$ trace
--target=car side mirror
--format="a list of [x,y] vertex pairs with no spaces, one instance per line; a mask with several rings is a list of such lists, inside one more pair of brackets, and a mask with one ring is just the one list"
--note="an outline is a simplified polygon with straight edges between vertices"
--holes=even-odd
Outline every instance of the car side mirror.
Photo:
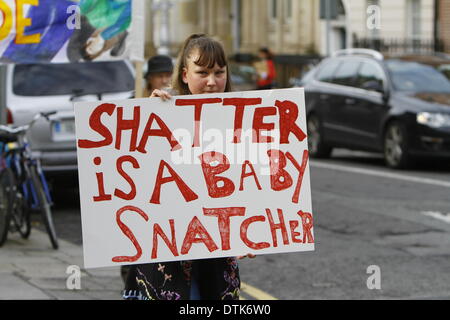
[[384,89],[382,85],[379,81],[371,80],[364,82],[361,87],[362,89],[379,92],[380,93],[384,93]]
[[383,97],[382,97],[384,104],[388,104],[390,98],[390,94],[389,90],[384,91],[382,93]]

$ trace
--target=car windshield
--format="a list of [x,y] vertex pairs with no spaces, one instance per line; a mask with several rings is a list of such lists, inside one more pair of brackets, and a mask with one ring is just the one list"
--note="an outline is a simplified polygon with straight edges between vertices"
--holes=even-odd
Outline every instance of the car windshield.
[[450,93],[450,80],[446,78],[443,74],[432,67],[424,64],[409,61],[393,60],[387,60],[386,65],[391,77],[395,89],[400,91],[419,92],[429,92]]
[[444,64],[446,65],[442,65],[437,68],[440,72],[442,72],[450,81],[450,64]]
[[130,91],[134,89],[134,77],[124,61],[110,61],[108,62],[82,63],[48,64],[34,64],[16,65],[14,69],[13,80],[13,91],[15,95],[29,96],[77,95],[96,94],[122,92]]

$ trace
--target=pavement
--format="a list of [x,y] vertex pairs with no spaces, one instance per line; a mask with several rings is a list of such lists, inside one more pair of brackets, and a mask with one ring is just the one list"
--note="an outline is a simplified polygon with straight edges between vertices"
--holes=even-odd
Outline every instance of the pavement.
[[60,246],[58,250],[52,249],[47,234],[33,227],[29,239],[22,239],[18,233],[8,234],[8,239],[0,250],[0,300],[114,300],[122,300],[121,293],[123,284],[120,274],[120,267],[89,269],[83,269],[83,257],[82,246],[59,239]]
[[[82,246],[58,238],[59,250],[52,249],[47,233],[33,227],[29,239],[23,239],[16,233],[8,234],[8,239],[0,251],[0,300],[122,300],[121,292],[123,284],[120,274],[120,267],[114,267],[90,269],[83,269],[83,255]],[[246,283],[242,283],[241,299],[248,300],[262,299],[267,300],[273,300],[277,299],[267,293]],[[74,278],[79,273],[79,280]]]

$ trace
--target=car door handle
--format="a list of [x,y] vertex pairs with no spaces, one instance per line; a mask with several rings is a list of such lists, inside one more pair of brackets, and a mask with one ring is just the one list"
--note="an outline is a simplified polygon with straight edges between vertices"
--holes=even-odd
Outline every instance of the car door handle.
[[329,95],[327,94],[320,94],[320,99],[325,100],[329,98]]
[[345,101],[346,104],[350,105],[354,105],[356,103],[355,99],[350,98],[346,98]]

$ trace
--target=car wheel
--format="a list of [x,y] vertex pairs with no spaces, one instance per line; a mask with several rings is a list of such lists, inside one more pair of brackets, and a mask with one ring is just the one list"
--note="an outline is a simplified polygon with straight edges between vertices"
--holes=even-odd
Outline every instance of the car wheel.
[[309,151],[309,155],[314,158],[326,158],[330,156],[332,151],[332,147],[328,146],[324,141],[322,126],[320,118],[313,114],[308,117],[307,123],[308,147]]
[[401,122],[397,121],[393,121],[388,125],[384,135],[384,158],[387,166],[396,169],[401,169],[408,168],[411,164],[411,157],[408,152],[408,141],[406,131],[404,126]]

